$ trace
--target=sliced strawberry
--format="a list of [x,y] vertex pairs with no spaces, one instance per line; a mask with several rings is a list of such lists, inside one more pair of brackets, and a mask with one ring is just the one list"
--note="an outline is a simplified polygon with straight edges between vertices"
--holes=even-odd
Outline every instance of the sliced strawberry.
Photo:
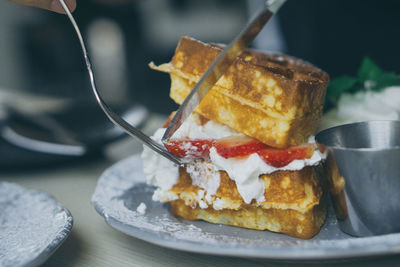
[[282,167],[287,165],[294,160],[300,160],[308,158],[311,158],[313,154],[315,149],[313,144],[306,145],[293,147],[290,147],[286,149],[266,148],[259,151],[257,153],[266,163],[272,166],[277,167]]
[[168,151],[169,151],[173,154],[178,157],[203,158],[207,158],[209,155],[209,150],[213,144],[215,140],[201,139],[196,139],[192,140],[169,140],[165,145]]
[[169,116],[167,120],[164,124],[162,128],[167,128],[172,120],[176,112],[175,110],[174,112],[172,112]]
[[266,145],[259,141],[250,137],[244,136],[231,136],[229,137],[223,138],[216,141],[214,145],[218,154],[224,158],[228,158],[242,156],[246,156],[256,152],[261,149],[268,147]]

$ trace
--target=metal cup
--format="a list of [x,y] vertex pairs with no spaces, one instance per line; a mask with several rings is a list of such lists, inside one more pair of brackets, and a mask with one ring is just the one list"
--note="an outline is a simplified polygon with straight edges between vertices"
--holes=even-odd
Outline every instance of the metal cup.
[[324,130],[316,135],[316,140],[321,150],[329,152],[326,163],[331,194],[340,229],[349,234],[356,236],[368,236],[400,232],[400,121],[370,121],[343,125]]

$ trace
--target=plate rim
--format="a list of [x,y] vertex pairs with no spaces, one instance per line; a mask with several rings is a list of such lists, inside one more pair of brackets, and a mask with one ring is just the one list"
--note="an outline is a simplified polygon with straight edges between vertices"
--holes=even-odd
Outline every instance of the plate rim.
[[41,252],[31,259],[21,263],[21,266],[39,266],[47,261],[64,242],[69,236],[72,230],[73,226],[73,217],[70,211],[66,208],[52,195],[46,192],[39,190],[24,187],[18,184],[5,181],[1,181],[0,186],[3,184],[11,184],[17,186],[21,188],[25,191],[34,192],[46,197],[47,198],[52,201],[54,205],[60,208],[59,212],[65,214],[65,218],[63,227],[57,233],[49,244],[41,250]]
[[[388,255],[395,255],[400,253],[400,233],[395,233],[377,236],[367,237],[349,237],[359,241],[354,242],[362,242],[363,240],[380,239],[389,236],[393,236],[398,237],[397,243],[392,246],[383,244],[378,242],[373,245],[379,245],[378,247],[370,246],[358,246],[356,251],[354,247],[350,249],[345,249],[339,246],[335,249],[326,247],[321,249],[315,246],[308,247],[308,248],[293,246],[291,248],[285,247],[264,247],[265,253],[260,253],[260,249],[254,249],[254,247],[244,248],[243,244],[237,247],[216,245],[218,249],[207,249],[210,245],[205,246],[198,242],[191,242],[187,240],[182,240],[170,238],[157,234],[157,232],[139,228],[122,222],[113,215],[106,212],[107,207],[99,201],[100,187],[108,176],[116,173],[121,166],[133,161],[141,160],[140,155],[136,154],[115,163],[105,170],[100,176],[93,195],[91,201],[96,211],[104,218],[106,223],[113,228],[125,234],[152,244],[179,251],[189,252],[206,255],[227,256],[235,257],[280,260],[298,260],[302,261],[311,260],[335,260],[342,259],[363,258]],[[348,239],[337,239],[338,245]],[[297,240],[307,242],[308,240],[299,239]],[[140,182],[135,182],[133,185]],[[125,189],[128,190],[133,187]]]

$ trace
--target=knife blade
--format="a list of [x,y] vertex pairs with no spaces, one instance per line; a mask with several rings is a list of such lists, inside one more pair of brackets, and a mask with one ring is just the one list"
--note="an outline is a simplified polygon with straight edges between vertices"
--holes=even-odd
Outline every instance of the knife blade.
[[227,70],[237,57],[241,55],[241,54],[264,27],[269,20],[287,0],[268,0],[262,10],[257,13],[241,31],[228,45],[219,55],[207,70],[186,98],[175,114],[162,138],[162,142],[166,143],[186,119],[200,103],[202,99],[206,96],[209,91]]

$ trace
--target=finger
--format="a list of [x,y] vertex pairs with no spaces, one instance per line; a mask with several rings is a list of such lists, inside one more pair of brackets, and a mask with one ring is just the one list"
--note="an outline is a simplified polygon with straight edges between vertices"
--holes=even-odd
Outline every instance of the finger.
[[[62,6],[59,0],[52,0],[51,3],[51,10],[56,12],[59,13],[65,14],[65,11]],[[76,6],[76,0],[64,0],[65,3],[71,12],[72,12],[75,10]]]
[[[65,14],[65,12],[60,3],[58,0],[9,0],[12,2],[25,5],[37,7],[44,9],[50,10],[55,12]],[[76,0],[64,0],[66,4],[70,10],[71,11],[75,10],[76,6]]]

